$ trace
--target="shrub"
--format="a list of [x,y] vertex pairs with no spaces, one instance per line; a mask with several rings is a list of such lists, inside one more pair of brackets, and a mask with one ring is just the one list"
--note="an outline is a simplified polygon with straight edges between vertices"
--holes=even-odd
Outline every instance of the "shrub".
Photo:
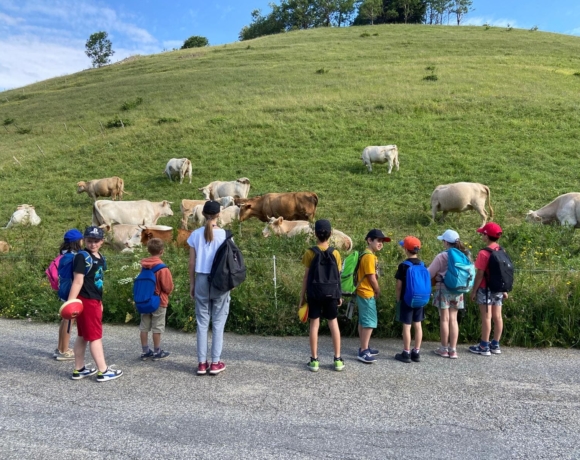
[[125,101],[121,106],[121,110],[126,111],[130,110],[137,107],[139,105],[144,101],[141,97],[138,97],[133,100],[127,101]]
[[106,127],[109,128],[120,128],[122,127],[131,125],[131,124],[130,120],[126,119],[122,119],[117,115],[111,120],[110,120],[106,123]]
[[202,36],[192,36],[185,40],[183,45],[182,45],[181,49],[185,49],[198,47],[202,47],[209,46],[209,43],[207,38]]
[[176,123],[180,121],[178,118],[172,117],[160,117],[157,121],[158,124],[169,123]]
[[317,72],[315,73],[320,74],[324,74],[329,72],[329,70],[327,69],[321,68],[315,71]]
[[430,81],[436,81],[438,80],[438,76],[434,74],[432,74],[423,77],[423,80]]
[[368,37],[371,35],[367,32],[364,32],[360,34],[360,37]]
[[16,119],[7,117],[7,118],[4,119],[3,124],[5,126],[9,125],[14,123],[15,120]]

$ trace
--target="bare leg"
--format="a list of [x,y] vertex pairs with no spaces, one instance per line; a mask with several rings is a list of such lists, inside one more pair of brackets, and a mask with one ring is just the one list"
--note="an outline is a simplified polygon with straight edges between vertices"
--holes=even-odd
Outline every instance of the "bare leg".
[[83,368],[85,364],[85,354],[87,342],[81,337],[77,336],[74,346],[75,364],[75,369],[79,370]]
[[503,327],[502,308],[501,306],[491,306],[490,308],[494,326],[494,340],[499,342],[503,331]]
[[59,328],[59,333],[58,348],[59,352],[64,353],[69,349],[70,341],[70,332],[71,331],[67,332],[69,324],[69,320],[62,319]]
[[441,346],[447,348],[450,341],[450,326],[449,322],[450,318],[449,311],[451,309],[439,309],[440,315],[440,334]]
[[315,319],[310,319],[309,339],[311,351],[311,358],[318,358],[317,352],[318,346],[318,334],[320,321],[319,317]]
[[142,331],[141,330],[140,335],[141,344],[143,347],[148,345],[148,332],[146,331]]
[[[420,349],[422,342],[422,327],[421,322],[413,322],[413,326],[415,334],[414,340],[415,342],[415,349]],[[409,327],[409,331],[410,333],[410,329]],[[409,343],[410,345],[410,341],[409,339]]]
[[104,372],[107,370],[107,365],[105,360],[103,347],[102,342],[102,338],[94,341],[89,342],[89,348],[92,356],[99,371]]
[[341,340],[340,331],[337,319],[328,320],[328,325],[331,333],[332,341],[334,352],[334,357],[340,357],[341,349]]
[[481,337],[481,341],[489,342],[489,340],[491,329],[491,323],[492,307],[484,304],[479,305],[481,315],[482,327]]
[[373,330],[373,328],[364,328],[359,325],[360,346],[361,350],[367,350],[369,347],[369,343]]
[[457,320],[458,310],[455,308],[451,308],[447,311],[449,311],[449,320],[448,324],[449,330],[449,347],[452,349],[456,349],[458,338],[458,324]]
[[161,333],[153,333],[153,340],[154,348],[156,349],[160,348],[161,338]]
[[411,336],[411,325],[409,324],[403,324],[403,332],[402,330],[403,336],[403,349],[406,350],[410,350]]

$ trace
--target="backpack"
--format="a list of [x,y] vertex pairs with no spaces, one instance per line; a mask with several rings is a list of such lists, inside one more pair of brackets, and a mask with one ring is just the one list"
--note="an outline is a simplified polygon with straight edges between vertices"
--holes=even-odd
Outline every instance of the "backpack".
[[444,285],[449,292],[458,294],[461,293],[468,293],[473,287],[475,276],[475,268],[467,256],[457,248],[451,248],[447,251],[448,257],[448,262],[447,271],[443,280]]
[[333,299],[337,300],[341,298],[341,281],[338,266],[333,254],[334,248],[330,247],[323,252],[316,246],[311,248],[315,255],[309,269],[307,281],[307,297],[309,301],[314,300],[320,300]]
[[[60,299],[67,300],[70,292],[74,276],[73,267],[73,260],[77,253],[73,252],[68,252],[63,255],[58,264],[58,295]],[[85,277],[92,267],[93,262],[92,258],[88,252],[82,250],[77,252],[85,257]],[[106,261],[104,256],[100,256],[103,258],[105,270],[106,268]]]
[[142,268],[141,271],[134,281],[133,290],[133,297],[137,311],[141,314],[149,314],[154,312],[159,308],[160,302],[160,296],[155,294],[156,282],[156,278],[155,274],[160,270],[167,267],[164,263],[160,263],[151,268]]
[[342,270],[340,274],[340,279],[342,295],[348,296],[349,295],[353,295],[359,285],[358,274],[358,270],[363,256],[371,253],[366,250],[359,256],[358,251],[355,251],[346,257],[342,265]]
[[513,280],[514,268],[511,259],[501,246],[496,250],[487,247],[483,249],[490,253],[488,268],[488,272],[486,275],[486,285],[490,292],[510,292],[513,287]]
[[242,283],[246,278],[246,268],[243,256],[241,252],[232,239],[232,232],[226,229],[226,239],[218,249],[215,255],[212,265],[209,277],[210,286],[221,292],[229,291]]
[[59,281],[58,270],[59,262],[63,256],[61,253],[56,258],[52,260],[48,267],[45,271],[52,289],[58,292],[59,286]]
[[403,299],[406,304],[412,308],[419,308],[425,306],[429,301],[431,293],[431,280],[429,272],[422,261],[416,265],[407,260],[403,263],[409,267],[406,273],[406,287]]

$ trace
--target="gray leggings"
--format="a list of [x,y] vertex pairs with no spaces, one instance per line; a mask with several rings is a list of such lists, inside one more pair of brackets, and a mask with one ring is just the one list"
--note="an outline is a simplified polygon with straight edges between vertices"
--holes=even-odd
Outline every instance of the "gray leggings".
[[211,362],[217,363],[220,359],[223,345],[223,334],[226,321],[229,313],[230,297],[229,291],[223,293],[215,298],[210,300],[209,289],[208,274],[197,273],[195,285],[195,309],[197,325],[197,346],[198,362],[203,363],[207,362],[208,336],[208,332],[210,319],[212,324],[212,337]]

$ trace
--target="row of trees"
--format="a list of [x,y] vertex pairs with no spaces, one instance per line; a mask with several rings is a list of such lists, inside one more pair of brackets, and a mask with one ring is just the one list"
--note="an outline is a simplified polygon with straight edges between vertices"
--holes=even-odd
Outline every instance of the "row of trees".
[[466,14],[472,10],[472,0],[280,0],[280,4],[270,3],[272,10],[268,15],[262,15],[261,10],[255,10],[251,13],[252,21],[250,25],[243,27],[239,34],[239,40],[246,40],[262,36],[293,30],[321,27],[391,23],[415,23],[438,24],[448,23],[454,16],[459,26]]

